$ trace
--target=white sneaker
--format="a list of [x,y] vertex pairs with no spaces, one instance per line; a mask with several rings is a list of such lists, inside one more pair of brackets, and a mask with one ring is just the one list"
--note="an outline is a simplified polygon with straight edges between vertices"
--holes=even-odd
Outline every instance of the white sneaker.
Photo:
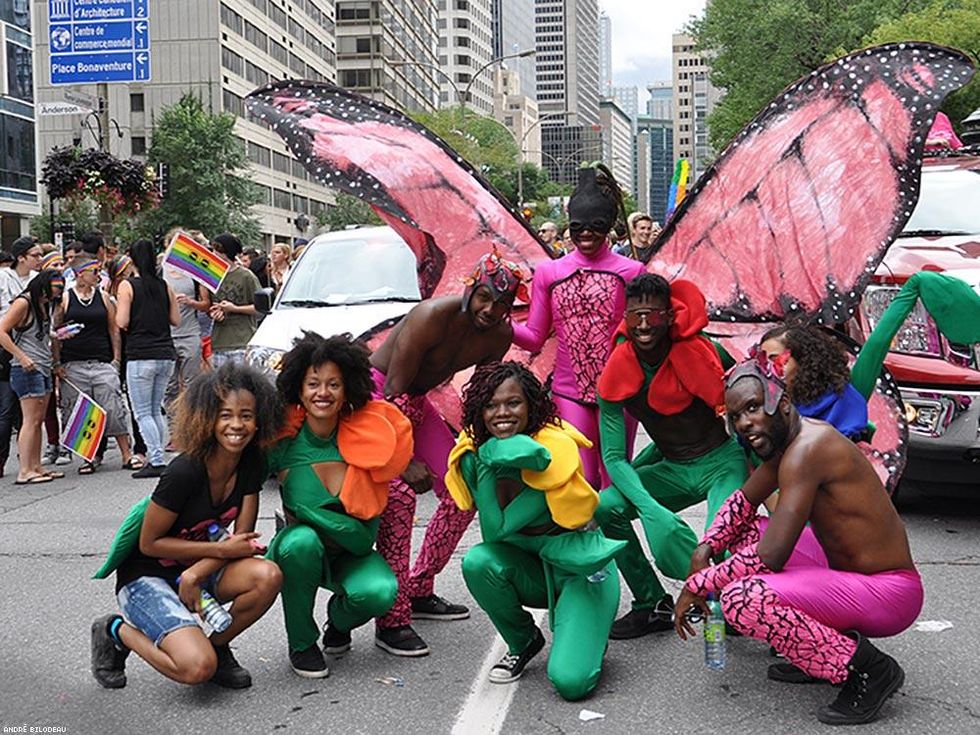
[[43,454],[41,463],[44,465],[55,463],[59,455],[59,448],[55,445],[48,445]]
[[72,456],[71,452],[66,449],[61,448],[55,461],[55,465],[66,465],[72,463]]

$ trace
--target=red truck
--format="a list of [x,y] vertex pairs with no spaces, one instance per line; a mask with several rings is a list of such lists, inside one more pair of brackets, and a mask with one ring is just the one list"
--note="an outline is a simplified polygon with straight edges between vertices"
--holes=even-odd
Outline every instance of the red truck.
[[[947,495],[974,494],[980,489],[980,344],[952,344],[942,336],[920,303],[897,335],[885,364],[900,387],[910,431],[909,456],[903,482],[923,492]],[[889,250],[866,291],[858,314],[851,324],[852,334],[860,343],[904,282],[919,270],[935,270],[962,279],[980,293],[980,157],[973,155],[950,155],[925,159],[923,164],[920,200],[902,233]]]

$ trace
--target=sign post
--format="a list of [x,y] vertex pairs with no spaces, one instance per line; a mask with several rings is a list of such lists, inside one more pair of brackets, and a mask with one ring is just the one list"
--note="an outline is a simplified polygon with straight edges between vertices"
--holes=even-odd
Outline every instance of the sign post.
[[151,61],[148,10],[148,0],[49,0],[50,77],[52,85],[122,82],[141,82],[150,80]]

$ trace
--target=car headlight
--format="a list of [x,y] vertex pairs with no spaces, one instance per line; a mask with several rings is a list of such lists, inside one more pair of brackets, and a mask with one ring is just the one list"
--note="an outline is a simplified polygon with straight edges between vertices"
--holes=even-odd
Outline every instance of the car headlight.
[[246,350],[246,363],[250,366],[257,369],[273,378],[278,375],[281,368],[282,360],[286,351],[268,347],[250,346]]
[[[929,355],[943,358],[942,341],[938,328],[919,300],[893,339],[891,349],[898,352]],[[868,324],[869,330],[873,330],[900,289],[895,286],[868,286],[862,301],[861,308]]]
[[970,407],[972,399],[965,395],[943,394],[925,391],[902,389],[902,397],[905,408],[906,417],[910,431],[923,436],[936,437],[942,436],[955,418]]

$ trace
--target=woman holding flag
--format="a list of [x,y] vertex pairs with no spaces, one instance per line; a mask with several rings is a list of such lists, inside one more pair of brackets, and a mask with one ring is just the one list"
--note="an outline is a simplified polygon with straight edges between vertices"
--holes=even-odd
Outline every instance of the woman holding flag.
[[180,318],[175,294],[158,273],[153,243],[140,239],[131,246],[130,253],[136,274],[119,285],[116,317],[119,328],[127,331],[126,352],[126,380],[131,403],[141,433],[147,446],[148,463],[132,475],[138,479],[160,477],[165,466],[164,453],[166,429],[162,414],[162,408],[166,386],[174,369],[176,354],[169,327],[179,325]]
[[[81,391],[87,395],[107,413],[107,435],[115,437],[122,457],[122,469],[127,470],[138,470],[144,465],[132,454],[130,442],[131,425],[120,385],[119,368],[121,353],[121,339],[115,315],[115,306],[99,287],[100,266],[98,261],[84,254],[73,261],[72,267],[76,277],[74,286],[64,292],[54,318],[56,328],[66,325],[80,325],[80,331],[62,329],[61,360],[63,372],[61,376],[61,396],[62,424],[66,425]],[[78,470],[79,474],[91,474],[97,468],[100,458],[86,462]]]

